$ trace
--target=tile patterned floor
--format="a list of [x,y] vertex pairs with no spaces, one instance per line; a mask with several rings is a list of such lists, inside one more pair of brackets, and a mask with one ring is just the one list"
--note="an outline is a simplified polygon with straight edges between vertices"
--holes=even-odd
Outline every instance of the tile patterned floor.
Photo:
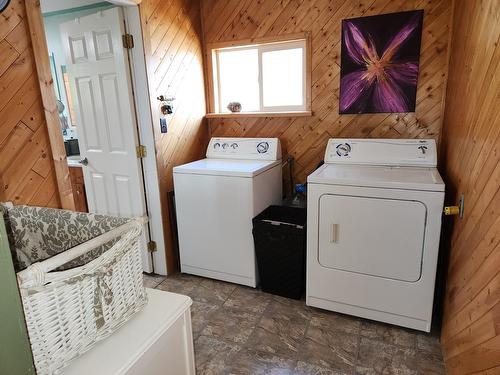
[[188,275],[181,274],[166,278],[145,275],[145,286],[188,295],[193,299],[192,319],[197,371],[197,375],[254,374],[286,375],[333,374],[354,374],[358,375],[393,374],[429,375],[445,373],[439,341],[435,336],[313,308],[306,306],[304,301],[296,301],[268,294],[258,290],[223,282]]

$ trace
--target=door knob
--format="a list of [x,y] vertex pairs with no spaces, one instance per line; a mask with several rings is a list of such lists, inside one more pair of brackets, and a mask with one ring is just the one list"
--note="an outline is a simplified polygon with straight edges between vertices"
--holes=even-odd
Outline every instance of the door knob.
[[88,160],[86,156],[85,158],[78,161],[78,163],[82,164],[83,166],[87,166],[88,164]]

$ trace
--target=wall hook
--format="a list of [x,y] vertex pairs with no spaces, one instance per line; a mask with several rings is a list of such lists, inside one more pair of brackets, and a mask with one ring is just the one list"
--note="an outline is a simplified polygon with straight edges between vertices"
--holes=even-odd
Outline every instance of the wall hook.
[[462,219],[464,215],[464,194],[462,193],[460,197],[459,204],[458,206],[445,206],[444,209],[444,214],[448,216],[453,215],[459,215],[459,218]]

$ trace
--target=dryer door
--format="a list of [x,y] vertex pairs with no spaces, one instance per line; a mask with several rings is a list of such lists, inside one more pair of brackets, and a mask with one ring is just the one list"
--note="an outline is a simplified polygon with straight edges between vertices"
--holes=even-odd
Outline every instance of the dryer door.
[[423,203],[416,201],[399,200],[367,197],[361,197],[326,194],[320,197],[319,208],[319,247],[318,251],[319,263],[324,267],[410,282],[414,282],[418,280],[421,274],[425,227],[426,221],[426,208]]

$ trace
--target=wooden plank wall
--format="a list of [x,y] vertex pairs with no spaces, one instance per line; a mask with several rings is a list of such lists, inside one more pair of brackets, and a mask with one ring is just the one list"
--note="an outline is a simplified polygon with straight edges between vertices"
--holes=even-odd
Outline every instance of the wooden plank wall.
[[[160,182],[160,191],[162,203],[162,212],[168,260],[168,271],[172,272],[175,267],[176,255],[173,251],[172,234],[170,230],[170,210],[167,193],[173,190],[172,167],[204,157],[208,140],[207,126],[204,117],[206,112],[205,104],[202,50],[201,19],[200,4],[198,0],[142,0],[141,9],[150,94],[152,99],[154,129],[156,142],[157,164]],[[174,106],[174,114],[168,117],[168,133],[164,134],[160,132],[158,111],[159,103],[155,98],[161,94],[175,97]]]
[[[213,136],[246,136],[279,137],[284,148],[284,156],[288,153],[294,156],[296,163],[295,174],[298,181],[304,181],[307,175],[313,171],[322,159],[328,138],[337,137],[440,138],[447,67],[447,50],[451,11],[451,0],[349,0],[345,1],[313,0],[202,0],[202,8],[205,43],[272,36],[308,31],[312,32],[312,117],[280,118],[209,119],[209,130]],[[391,114],[339,115],[338,110],[341,19],[415,9],[425,9],[416,113]]]
[[442,337],[445,361],[450,374],[486,373],[491,374],[500,374],[500,119],[500,3],[496,0],[478,1],[455,1],[452,45],[443,132],[442,171],[446,178],[449,204],[457,203],[460,192],[465,194],[465,216],[462,220],[456,219],[449,237],[451,242]]
[[12,201],[17,204],[28,204],[41,206],[60,207],[59,197],[46,124],[42,104],[38,78],[34,62],[31,41],[27,22],[24,1],[20,0],[13,0],[5,11],[0,14],[0,182],[2,186],[2,199]]

